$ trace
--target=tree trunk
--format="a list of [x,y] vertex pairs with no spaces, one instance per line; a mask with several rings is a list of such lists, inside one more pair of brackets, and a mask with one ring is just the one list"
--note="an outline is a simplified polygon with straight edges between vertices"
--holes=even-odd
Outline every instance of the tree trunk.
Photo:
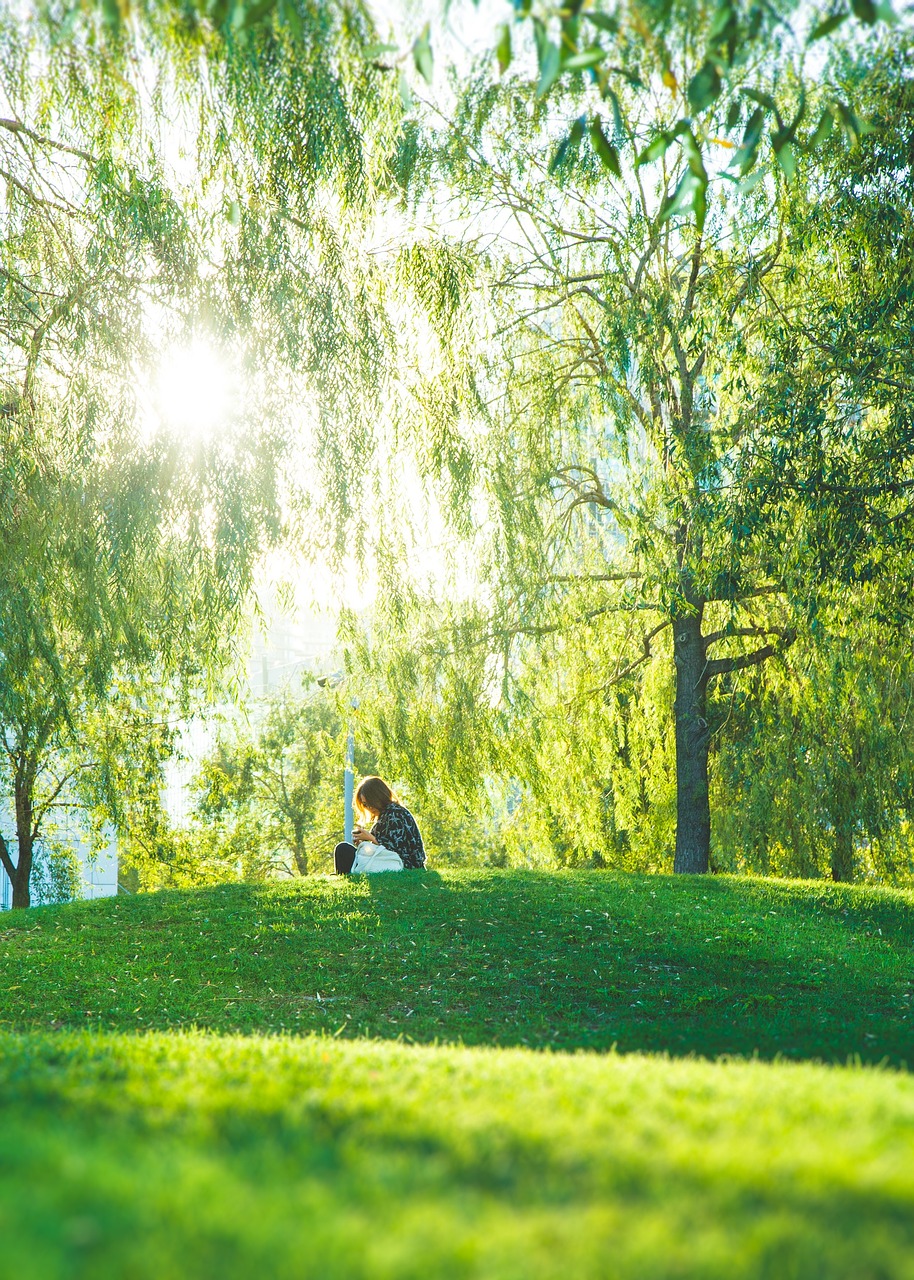
[[293,837],[293,855],[297,870],[302,877],[308,875],[308,854],[304,839],[303,833],[295,829]]
[[848,882],[853,879],[854,861],[853,833],[851,827],[840,823],[835,829],[835,840],[832,853],[832,863],[831,867],[832,879],[837,882]]
[[704,874],[709,870],[710,815],[708,767],[709,735],[706,711],[707,680],[705,651],[702,636],[702,608],[699,604],[695,613],[675,619],[673,628],[676,675],[676,691],[674,707],[676,750],[677,818],[674,872]]
[[12,881],[12,908],[28,908],[30,904],[30,880],[33,857],[33,834],[31,781],[27,773],[17,773],[14,782],[18,852],[16,871]]

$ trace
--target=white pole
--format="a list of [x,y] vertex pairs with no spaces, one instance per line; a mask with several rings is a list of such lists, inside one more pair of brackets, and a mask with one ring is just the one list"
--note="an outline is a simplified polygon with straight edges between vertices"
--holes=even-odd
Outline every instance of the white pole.
[[[354,778],[354,727],[351,717],[347,736],[346,763],[344,782],[344,841],[351,843],[354,823],[353,818]],[[359,706],[359,699],[353,696],[350,701],[350,707],[354,710]]]
[[345,832],[344,837],[346,842],[352,843],[353,829],[354,763],[354,731],[351,724],[347,736],[346,761],[344,791],[345,816],[344,823]]

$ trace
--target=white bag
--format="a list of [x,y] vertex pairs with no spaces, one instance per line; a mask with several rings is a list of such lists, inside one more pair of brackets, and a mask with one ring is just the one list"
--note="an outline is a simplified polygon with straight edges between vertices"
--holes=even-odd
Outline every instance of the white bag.
[[352,869],[353,874],[395,871],[402,871],[405,867],[399,855],[382,845],[367,841],[362,841],[358,846]]

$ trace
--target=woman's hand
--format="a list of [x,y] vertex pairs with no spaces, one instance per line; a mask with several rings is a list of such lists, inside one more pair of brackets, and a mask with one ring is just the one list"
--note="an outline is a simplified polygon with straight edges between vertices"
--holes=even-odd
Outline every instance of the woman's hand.
[[357,845],[362,842],[371,840],[372,838],[371,833],[360,827],[358,827],[353,829],[353,842]]

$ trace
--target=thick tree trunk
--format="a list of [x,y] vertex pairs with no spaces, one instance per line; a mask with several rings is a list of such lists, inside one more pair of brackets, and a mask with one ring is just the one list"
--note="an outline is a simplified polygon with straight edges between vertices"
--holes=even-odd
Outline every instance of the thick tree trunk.
[[837,882],[850,882],[853,878],[854,860],[853,834],[850,827],[843,825],[837,825],[835,833],[835,841],[832,853],[832,879]]
[[31,784],[29,777],[17,775],[14,784],[18,849],[18,857],[15,876],[12,881],[12,908],[28,908],[30,904],[30,880],[33,857],[33,819]]
[[308,854],[303,834],[296,830],[293,839],[293,855],[297,870],[302,877],[308,875]]
[[707,683],[706,657],[702,636],[702,610],[700,604],[694,613],[676,619],[673,626],[676,674],[675,717],[677,799],[677,820],[674,871],[678,873],[705,873],[709,870],[710,816],[708,768],[709,734],[706,711]]

